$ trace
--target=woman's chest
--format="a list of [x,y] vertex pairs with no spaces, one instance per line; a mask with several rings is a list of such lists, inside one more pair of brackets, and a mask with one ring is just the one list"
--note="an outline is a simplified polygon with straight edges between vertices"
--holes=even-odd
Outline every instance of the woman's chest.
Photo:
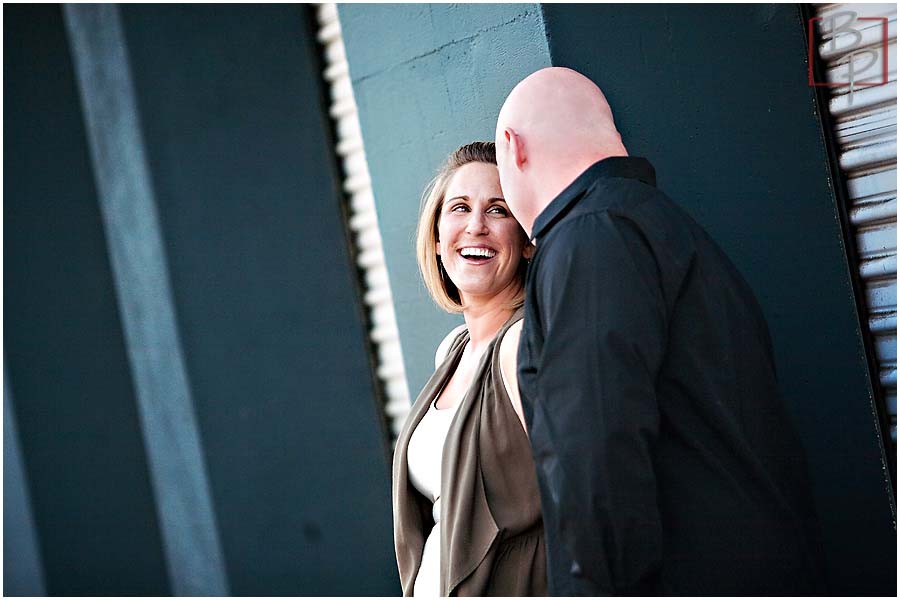
[[464,356],[460,361],[456,369],[441,391],[437,399],[437,407],[442,410],[456,406],[462,401],[472,384],[477,374],[480,363],[479,357],[470,357]]

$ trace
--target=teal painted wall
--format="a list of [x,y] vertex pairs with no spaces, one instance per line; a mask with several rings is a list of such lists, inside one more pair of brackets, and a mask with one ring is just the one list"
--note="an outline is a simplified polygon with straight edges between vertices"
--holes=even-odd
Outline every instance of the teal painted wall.
[[458,146],[474,140],[493,140],[496,116],[509,90],[527,74],[551,64],[539,4],[471,5],[339,5],[339,14],[368,160],[411,396],[415,397],[433,371],[434,350],[445,334],[462,321],[461,316],[448,314],[436,307],[423,287],[415,261],[414,236],[422,190],[446,156]]

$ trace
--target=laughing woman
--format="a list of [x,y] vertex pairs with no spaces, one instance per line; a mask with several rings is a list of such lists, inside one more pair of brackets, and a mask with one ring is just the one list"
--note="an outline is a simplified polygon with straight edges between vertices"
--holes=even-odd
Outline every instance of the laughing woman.
[[395,547],[404,596],[546,596],[545,553],[538,488],[517,386],[516,355],[521,327],[525,267],[533,249],[502,197],[493,142],[475,142],[454,151],[426,191],[417,231],[417,257],[426,287],[438,305],[450,312],[462,313],[466,323],[449,334],[437,349],[435,372],[417,398],[397,442],[393,466],[393,500]]

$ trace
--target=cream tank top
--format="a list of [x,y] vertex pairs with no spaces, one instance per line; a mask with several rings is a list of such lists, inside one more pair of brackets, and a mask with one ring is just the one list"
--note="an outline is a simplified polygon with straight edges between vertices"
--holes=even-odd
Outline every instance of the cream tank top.
[[421,564],[414,584],[413,597],[436,597],[440,595],[440,567],[441,469],[443,446],[454,415],[461,401],[451,408],[438,410],[434,399],[428,411],[418,424],[409,441],[407,456],[409,478],[414,487],[422,494],[433,502],[432,516],[435,523],[425,542]]

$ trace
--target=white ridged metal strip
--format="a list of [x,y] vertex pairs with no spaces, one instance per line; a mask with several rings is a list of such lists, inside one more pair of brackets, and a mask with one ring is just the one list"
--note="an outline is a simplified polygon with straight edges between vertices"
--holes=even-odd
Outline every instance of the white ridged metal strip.
[[377,352],[377,375],[383,383],[387,399],[384,409],[391,424],[393,445],[410,409],[410,400],[393,302],[382,245],[375,205],[360,126],[342,36],[336,3],[324,3],[317,6],[318,40],[323,48],[325,66],[324,77],[330,88],[330,115],[335,124],[337,138],[335,151],[341,159],[345,178],[343,187],[349,198],[349,226],[353,234],[357,252],[357,264],[363,274],[365,291],[363,300],[370,313],[372,328],[369,334]]
[[[897,355],[897,149],[896,4],[829,4],[817,6],[818,26],[823,36],[818,54],[826,67],[826,76],[829,83],[848,83],[852,60],[856,82],[880,82],[886,60],[887,66],[887,84],[860,87],[840,84],[830,88],[829,110],[834,118],[835,136],[839,145],[839,163],[846,182],[851,204],[849,211],[859,259],[858,268],[864,283],[870,330],[873,335],[886,407],[891,419],[891,438],[896,445]],[[834,35],[831,31],[836,28],[858,31]],[[881,20],[857,19],[874,17]]]

